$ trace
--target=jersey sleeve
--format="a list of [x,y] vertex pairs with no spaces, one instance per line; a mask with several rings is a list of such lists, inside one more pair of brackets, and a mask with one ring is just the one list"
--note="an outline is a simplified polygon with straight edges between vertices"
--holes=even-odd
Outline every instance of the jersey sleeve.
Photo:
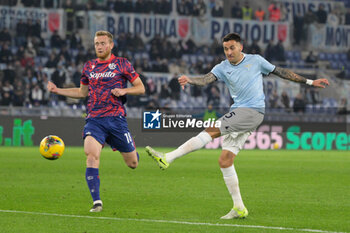
[[259,61],[262,74],[267,75],[272,72],[275,68],[275,65],[272,64],[266,60],[266,59],[259,55],[257,55],[257,57]]
[[135,79],[139,77],[139,76],[138,72],[137,74],[133,67],[131,63],[126,59],[124,61],[124,76],[128,81],[132,83]]
[[84,69],[83,67],[80,83],[83,85],[87,85],[89,84],[89,80],[87,75],[86,73],[88,65],[89,67],[89,62],[88,62],[84,65]]
[[223,65],[224,64],[220,63],[216,65],[215,65],[211,71],[219,81],[224,81],[226,76],[224,74],[223,76],[223,71],[222,67]]

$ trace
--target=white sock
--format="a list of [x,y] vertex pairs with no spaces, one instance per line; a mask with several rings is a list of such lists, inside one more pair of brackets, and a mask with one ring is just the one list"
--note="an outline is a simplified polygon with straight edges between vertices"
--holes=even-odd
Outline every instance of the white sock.
[[233,202],[233,206],[241,210],[245,208],[245,207],[242,200],[240,192],[238,178],[237,174],[233,165],[227,168],[221,168],[221,172],[222,170],[224,180],[230,194],[231,194]]
[[98,204],[104,205],[103,204],[101,200],[97,200],[93,202],[93,205]]
[[186,154],[199,149],[203,147],[212,140],[211,136],[206,132],[204,131],[200,133],[197,136],[193,137],[187,141],[175,150],[166,154],[166,159],[168,163],[170,163],[174,161],[176,159]]

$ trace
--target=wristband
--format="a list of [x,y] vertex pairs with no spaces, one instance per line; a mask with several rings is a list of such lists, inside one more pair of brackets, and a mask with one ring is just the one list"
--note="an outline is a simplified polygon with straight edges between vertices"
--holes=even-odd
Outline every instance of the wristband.
[[313,80],[307,79],[306,82],[306,84],[312,86],[313,84]]

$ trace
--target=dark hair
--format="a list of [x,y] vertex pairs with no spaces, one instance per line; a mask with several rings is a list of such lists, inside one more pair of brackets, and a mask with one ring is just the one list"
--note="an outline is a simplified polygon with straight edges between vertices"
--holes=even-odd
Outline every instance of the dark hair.
[[235,33],[230,33],[226,35],[225,35],[222,40],[222,42],[226,42],[232,40],[233,40],[240,43],[242,42],[242,40],[239,34]]

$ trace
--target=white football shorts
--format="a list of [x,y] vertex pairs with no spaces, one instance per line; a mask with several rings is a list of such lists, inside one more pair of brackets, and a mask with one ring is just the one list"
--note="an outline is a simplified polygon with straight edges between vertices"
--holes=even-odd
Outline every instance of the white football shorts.
[[251,133],[260,125],[265,115],[253,109],[249,108],[236,108],[218,119],[218,121],[221,121],[221,125],[220,130],[223,137],[222,149],[230,151],[236,155],[237,155],[239,151],[243,148],[245,142]]

